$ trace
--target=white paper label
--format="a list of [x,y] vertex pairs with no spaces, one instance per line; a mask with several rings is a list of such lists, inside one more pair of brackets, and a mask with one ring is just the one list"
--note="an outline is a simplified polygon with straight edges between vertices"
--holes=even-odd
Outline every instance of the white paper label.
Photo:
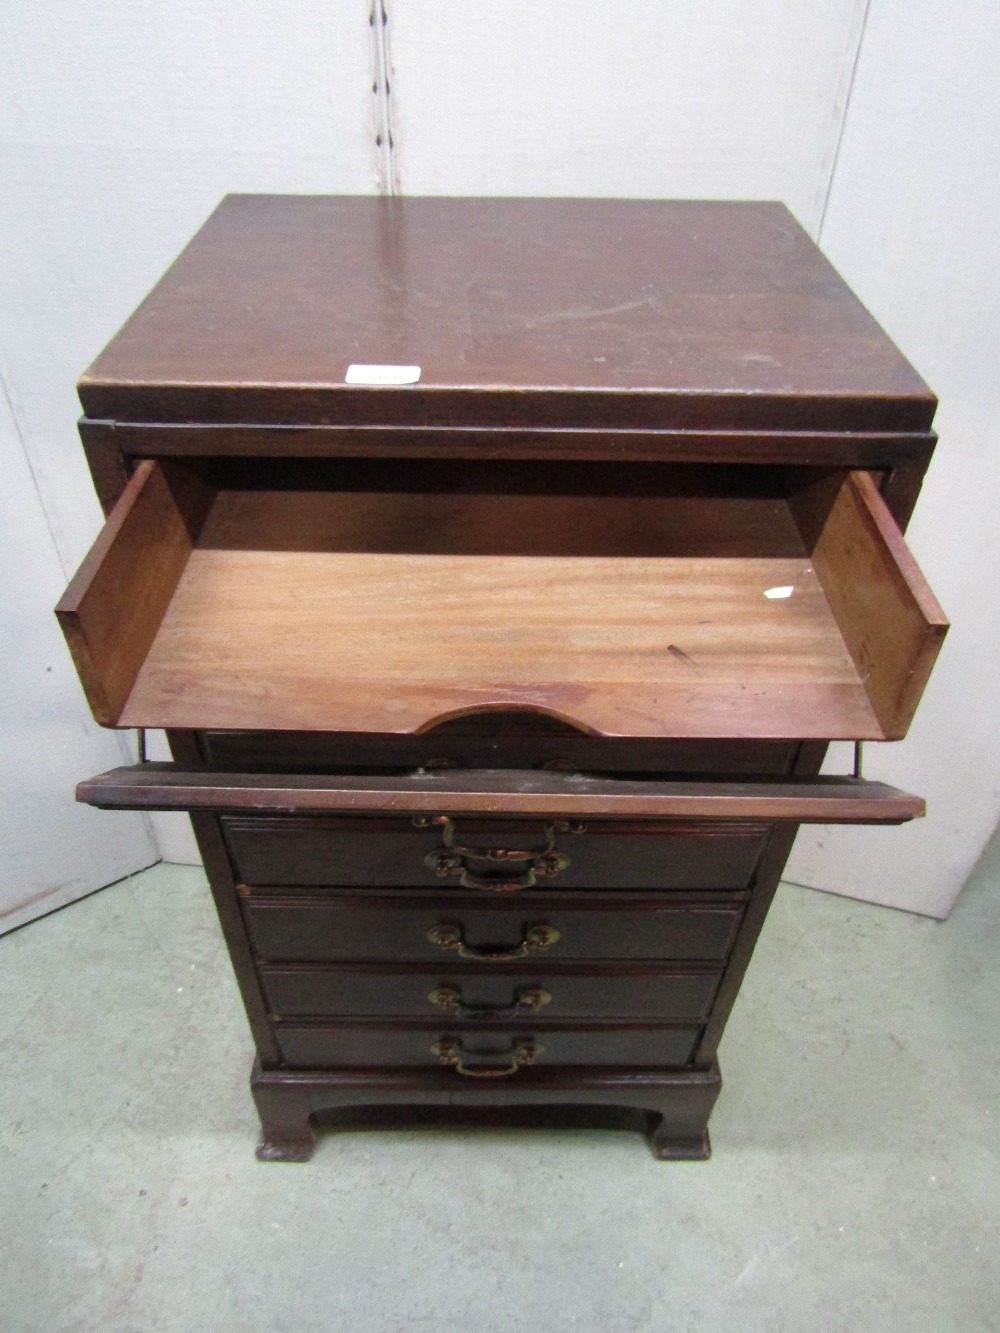
[[421,371],[420,366],[404,365],[352,364],[348,367],[344,383],[351,385],[378,386],[397,386],[413,384],[419,382]]
[[794,590],[794,585],[784,585],[770,588],[764,591],[764,597],[772,600],[790,598]]

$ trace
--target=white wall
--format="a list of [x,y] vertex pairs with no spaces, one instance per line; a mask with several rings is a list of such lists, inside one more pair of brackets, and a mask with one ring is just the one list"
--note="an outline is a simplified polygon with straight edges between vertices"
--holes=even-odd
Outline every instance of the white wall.
[[155,862],[159,857],[146,820],[139,814],[104,814],[74,802],[74,778],[125,762],[124,737],[100,729],[81,707],[78,682],[51,608],[63,589],[64,576],[7,399],[0,384],[0,559],[2,566],[3,627],[0,636],[0,753],[0,934]]
[[[385,1],[387,24],[370,26],[366,0],[290,0],[278,6],[240,0],[94,1],[82,12],[71,0],[0,8],[0,336],[13,408],[65,567],[74,564],[99,524],[75,430],[73,381],[222,194],[231,190],[632,195],[782,198],[789,203],[940,394],[942,445],[912,531],[917,552],[956,625],[910,740],[867,764],[930,796],[931,818],[919,829],[804,834],[793,865],[799,879],[943,913],[1000,811],[993,751],[1000,731],[994,619],[987,606],[999,559],[991,505],[998,465],[989,453],[996,315],[997,8],[986,0],[831,0],[809,6],[790,0],[553,0]],[[184,824],[160,825],[161,844],[172,857],[194,855]]]
[[[88,0],[46,0],[39,4],[0,5],[0,343],[5,386],[65,572],[73,571],[102,522],[76,431],[76,379],[226,191],[374,192],[378,180],[373,153],[369,10],[365,0],[286,0],[279,5],[233,0]],[[185,816],[154,816],[164,852],[175,859],[198,859]],[[58,781],[63,789],[89,774],[68,764]],[[40,605],[52,606],[52,587],[39,581],[34,591]],[[76,694],[79,727],[90,725],[85,702]]]
[[392,122],[396,179],[403,193],[783,198],[807,227],[819,227],[866,6],[864,0],[826,0],[820,5],[779,0],[637,0],[625,5],[602,0],[479,0],[474,4],[453,0],[427,5],[387,2],[392,70]]
[[[463,5],[454,0],[432,8],[389,4],[395,182],[408,193],[539,193],[781,198],[790,206],[940,395],[942,444],[911,530],[912,545],[955,624],[911,735],[898,746],[868,747],[865,772],[927,795],[928,820],[897,830],[854,828],[802,830],[787,874],[800,882],[938,916],[946,915],[1000,817],[1000,767],[994,759],[1000,740],[1000,621],[991,604],[1000,579],[1000,532],[991,501],[1000,489],[1000,454],[989,451],[990,423],[1000,417],[996,369],[1000,292],[996,145],[1000,140],[1000,9],[985,0],[882,0],[807,6],[773,0],[646,3],[623,7],[560,0],[541,9],[529,0]],[[851,756],[835,746],[828,771],[849,771]]]
[[937,426],[941,439],[907,538],[954,624],[908,740],[896,746],[867,746],[865,772],[926,795],[928,819],[899,830],[803,829],[787,873],[793,880],[936,915],[946,915],[1000,817],[1000,552],[1000,455],[996,435],[1000,412],[1000,11],[991,0],[921,0],[918,19],[908,0],[873,0],[821,241],[828,254],[941,397]]

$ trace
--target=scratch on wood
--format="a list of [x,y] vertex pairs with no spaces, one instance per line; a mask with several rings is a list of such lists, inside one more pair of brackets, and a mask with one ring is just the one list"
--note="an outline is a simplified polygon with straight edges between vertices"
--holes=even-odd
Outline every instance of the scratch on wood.
[[693,659],[685,652],[674,644],[667,645],[667,652],[676,659],[680,660],[693,667],[696,665]]
[[610,307],[600,308],[586,306],[548,313],[526,321],[525,328],[534,329],[553,323],[564,321],[594,320],[612,317],[655,304],[653,297],[647,296]]

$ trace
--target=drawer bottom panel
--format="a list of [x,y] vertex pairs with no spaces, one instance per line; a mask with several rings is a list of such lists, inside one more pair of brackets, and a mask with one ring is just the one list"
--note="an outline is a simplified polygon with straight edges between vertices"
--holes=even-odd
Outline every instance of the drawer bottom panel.
[[[446,1067],[459,1075],[455,1062],[443,1064],[442,1046],[461,1061],[469,1077],[515,1077],[529,1067],[549,1065],[659,1067],[684,1067],[690,1062],[701,1028],[697,1025],[675,1025],[640,1028],[591,1024],[500,1031],[457,1025],[412,1025],[404,1028],[373,1024],[288,1023],[275,1023],[275,1036],[286,1066],[301,1068]],[[533,1058],[527,1063],[519,1063],[527,1045],[534,1046]]]

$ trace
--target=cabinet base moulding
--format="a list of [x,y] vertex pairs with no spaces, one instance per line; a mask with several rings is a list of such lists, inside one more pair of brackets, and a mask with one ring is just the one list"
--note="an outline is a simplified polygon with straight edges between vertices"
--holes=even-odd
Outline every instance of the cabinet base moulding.
[[646,1136],[654,1156],[662,1160],[704,1160],[711,1156],[707,1124],[723,1082],[716,1061],[706,1070],[611,1072],[560,1069],[519,1071],[517,1088],[458,1084],[452,1070],[368,1070],[351,1072],[267,1070],[255,1061],[250,1086],[262,1123],[263,1137],[256,1154],[261,1161],[308,1161],[314,1151],[318,1129],[373,1129],[439,1126],[487,1128],[609,1128],[639,1131]]

